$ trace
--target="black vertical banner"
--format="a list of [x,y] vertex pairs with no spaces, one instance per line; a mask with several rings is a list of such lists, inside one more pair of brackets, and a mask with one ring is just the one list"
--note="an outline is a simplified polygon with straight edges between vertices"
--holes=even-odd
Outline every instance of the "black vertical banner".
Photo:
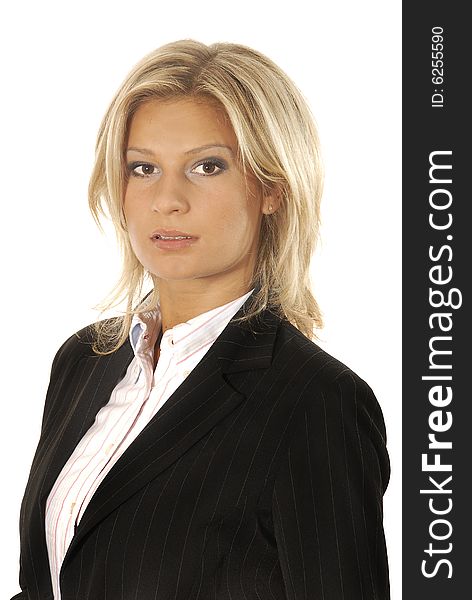
[[408,600],[450,600],[472,598],[472,494],[469,490],[472,482],[472,338],[471,313],[472,243],[471,189],[472,155],[468,147],[472,142],[470,84],[472,39],[470,21],[465,14],[467,3],[430,1],[403,3],[403,236],[403,530],[403,599]]

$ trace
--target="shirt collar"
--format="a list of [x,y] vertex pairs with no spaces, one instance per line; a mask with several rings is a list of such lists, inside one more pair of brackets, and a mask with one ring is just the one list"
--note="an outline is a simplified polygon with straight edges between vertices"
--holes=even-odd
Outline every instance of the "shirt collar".
[[[220,334],[234,315],[254,291],[254,288],[244,295],[221,306],[214,308],[175,326],[164,333],[160,342],[160,352],[172,352],[178,358],[190,355],[206,346],[210,346]],[[130,332],[130,342],[135,355],[148,352],[153,349],[161,329],[161,321],[160,304],[154,309],[140,313],[133,316]]]

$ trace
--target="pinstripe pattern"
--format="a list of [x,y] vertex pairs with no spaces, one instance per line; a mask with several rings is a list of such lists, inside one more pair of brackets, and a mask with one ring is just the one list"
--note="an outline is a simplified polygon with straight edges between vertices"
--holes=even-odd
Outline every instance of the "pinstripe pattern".
[[[385,600],[389,598],[387,561],[382,523],[382,497],[388,482],[389,468],[382,412],[369,386],[344,365],[320,349],[286,321],[265,310],[255,330],[230,322],[203,358],[109,472],[90,501],[64,559],[61,575],[62,600]],[[21,509],[21,599],[50,600],[52,595],[44,533],[44,505],[49,492],[62,467],[133,358],[129,343],[110,357],[94,357],[88,343],[86,329],[62,346],[53,364],[41,435]]]
[[97,488],[128,447],[201,359],[232,317],[251,294],[253,289],[239,298],[201,314],[164,332],[160,344],[160,358],[154,373],[154,347],[161,329],[161,318],[159,308],[134,317],[130,333],[130,342],[135,355],[128,368],[125,377],[113,390],[109,401],[98,413],[94,423],[77,445],[55,482],[46,502],[46,538],[54,598],[60,600],[59,579],[60,568],[76,527]]

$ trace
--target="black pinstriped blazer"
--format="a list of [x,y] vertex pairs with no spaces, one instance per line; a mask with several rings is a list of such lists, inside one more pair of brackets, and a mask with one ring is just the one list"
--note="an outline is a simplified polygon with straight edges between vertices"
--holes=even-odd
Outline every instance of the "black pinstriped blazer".
[[[382,498],[390,475],[382,412],[369,386],[347,367],[326,353],[290,324],[267,310],[254,328],[230,322],[199,363],[112,468],[89,503],[65,557],[61,573],[62,600],[385,600],[389,598],[388,569],[382,522]],[[44,529],[45,501],[57,476],[134,356],[129,342],[109,356],[94,356],[89,343],[91,331],[88,327],[66,341],[54,359],[39,442],[21,508],[20,527],[21,540],[20,593],[14,599],[51,600],[52,594]],[[242,316],[244,304],[235,316]]]

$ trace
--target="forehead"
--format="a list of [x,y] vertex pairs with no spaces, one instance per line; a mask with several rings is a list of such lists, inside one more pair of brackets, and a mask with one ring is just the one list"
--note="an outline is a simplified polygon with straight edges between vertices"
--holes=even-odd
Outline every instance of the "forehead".
[[216,102],[204,99],[183,98],[170,100],[153,99],[140,104],[131,119],[128,132],[128,144],[133,145],[141,140],[152,141],[156,143],[189,144],[196,143],[226,143],[234,146],[236,142],[236,137],[228,117],[223,107]]

